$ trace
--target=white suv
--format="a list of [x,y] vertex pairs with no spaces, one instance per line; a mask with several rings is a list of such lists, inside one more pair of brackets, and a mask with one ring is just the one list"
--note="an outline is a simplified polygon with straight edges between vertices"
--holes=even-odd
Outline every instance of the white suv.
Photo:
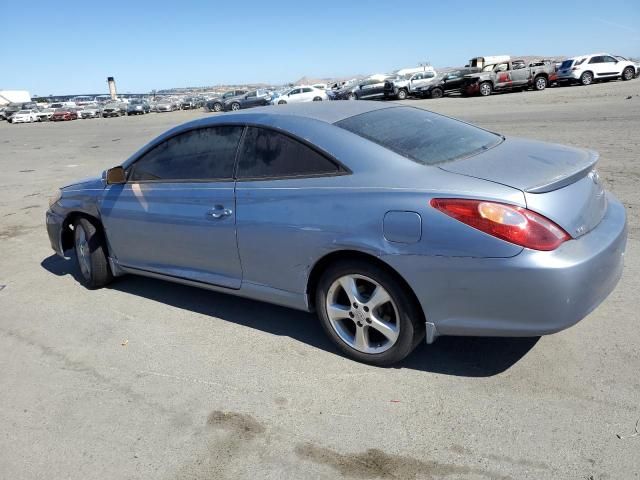
[[597,80],[621,78],[623,80],[631,80],[637,75],[636,66],[633,62],[625,60],[620,60],[612,55],[604,53],[594,54],[576,57],[566,60],[559,66],[557,80],[560,82],[578,82],[584,85],[588,85]]

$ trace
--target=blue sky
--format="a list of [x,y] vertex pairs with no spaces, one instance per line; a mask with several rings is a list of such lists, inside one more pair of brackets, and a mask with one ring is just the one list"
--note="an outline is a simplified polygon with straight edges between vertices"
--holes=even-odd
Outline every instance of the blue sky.
[[385,72],[427,61],[436,66],[464,65],[470,57],[493,54],[532,55],[573,55],[601,51],[630,56],[640,56],[640,0],[526,1],[462,1],[434,2],[427,0],[411,2],[345,0],[333,2],[277,1],[145,1],[32,1],[2,0],[3,38],[0,48],[0,89],[26,89],[37,95],[107,92],[106,76],[115,76],[120,92],[144,92],[163,88],[249,82],[282,83],[295,80],[304,75],[319,77]]

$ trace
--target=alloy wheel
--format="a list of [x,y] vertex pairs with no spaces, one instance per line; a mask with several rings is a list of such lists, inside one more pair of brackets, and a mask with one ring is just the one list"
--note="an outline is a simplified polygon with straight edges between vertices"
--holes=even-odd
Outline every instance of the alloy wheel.
[[82,275],[87,279],[91,279],[91,274],[90,251],[86,233],[82,227],[78,226],[75,233],[75,248],[78,261]]
[[360,274],[349,274],[336,279],[331,285],[327,293],[325,309],[331,326],[342,341],[352,348],[360,352],[370,354],[378,354],[389,350],[397,342],[400,331],[400,320],[397,306],[385,288],[373,279]]

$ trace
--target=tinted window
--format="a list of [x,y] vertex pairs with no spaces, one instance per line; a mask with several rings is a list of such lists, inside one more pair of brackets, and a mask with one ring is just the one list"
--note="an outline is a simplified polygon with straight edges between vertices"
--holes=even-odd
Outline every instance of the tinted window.
[[588,63],[591,64],[599,63],[603,63],[603,57],[601,56],[593,56]]
[[155,147],[147,153],[132,166],[129,175],[129,180],[135,181],[154,180],[184,180],[229,179],[233,178],[233,170],[236,151],[243,127],[229,126],[197,129],[173,137]]
[[280,177],[304,175],[313,175],[339,172],[338,166],[322,155],[303,144],[287,136],[271,130],[249,127],[243,140],[238,167],[238,178],[273,177]]
[[309,93],[313,91],[311,88],[304,88],[302,89],[303,93]]
[[607,63],[616,63],[617,61],[616,59],[610,56],[604,56],[603,59],[604,62]]
[[424,74],[424,78],[431,78],[435,77],[435,74],[432,72],[427,72]]
[[461,122],[420,109],[408,107],[392,107],[357,115],[336,123],[336,125],[374,142],[399,154],[423,164],[433,165],[469,155],[493,147],[502,141],[500,136]]
[[560,69],[567,69],[572,66],[573,62],[573,60],[564,60],[560,66]]
[[248,98],[253,97],[257,97],[257,91],[253,91],[248,94],[247,95]]

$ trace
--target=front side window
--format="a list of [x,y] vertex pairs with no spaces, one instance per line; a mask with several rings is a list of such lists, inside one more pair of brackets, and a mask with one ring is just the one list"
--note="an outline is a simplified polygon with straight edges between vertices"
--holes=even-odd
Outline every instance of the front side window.
[[237,175],[239,179],[248,178],[273,178],[297,176],[329,174],[340,172],[340,167],[324,156],[302,143],[276,131],[254,127],[248,127],[240,151],[240,156]]
[[179,181],[192,180],[196,181],[211,180],[232,180],[236,152],[243,128],[239,126],[221,126],[194,130],[177,135],[161,143],[145,154],[130,167],[128,174],[129,181]]
[[296,95],[302,92],[301,91],[300,89],[295,89],[293,90],[288,94],[291,95]]
[[247,94],[247,98],[256,97],[257,97],[257,91],[254,91]]
[[311,88],[303,88],[303,93],[309,93],[313,91]]
[[607,63],[617,63],[617,61],[614,57],[608,56],[604,56],[603,59],[604,62]]

